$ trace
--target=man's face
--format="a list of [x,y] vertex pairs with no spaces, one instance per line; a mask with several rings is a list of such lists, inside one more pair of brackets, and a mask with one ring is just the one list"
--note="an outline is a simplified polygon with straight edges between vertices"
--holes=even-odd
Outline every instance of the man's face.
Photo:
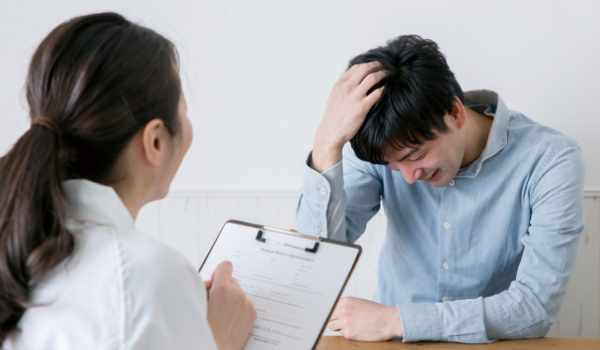
[[449,129],[446,133],[436,132],[437,138],[430,141],[424,141],[423,145],[413,148],[396,149],[390,146],[386,148],[384,159],[392,170],[400,171],[406,182],[410,184],[414,183],[419,180],[428,182],[437,187],[442,187],[447,185],[454,177],[460,168],[465,152],[465,140],[464,136],[451,121],[450,116],[446,114],[445,119]]

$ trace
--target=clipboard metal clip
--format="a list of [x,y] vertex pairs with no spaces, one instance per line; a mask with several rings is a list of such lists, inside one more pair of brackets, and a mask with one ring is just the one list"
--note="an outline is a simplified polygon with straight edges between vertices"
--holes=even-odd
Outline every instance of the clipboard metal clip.
[[258,230],[257,237],[256,235],[256,240],[264,243],[271,244],[275,244],[306,251],[306,252],[315,253],[317,252],[319,246],[319,242],[315,242],[313,247],[311,248],[305,248],[285,243],[266,239],[262,237],[263,233],[263,230]]

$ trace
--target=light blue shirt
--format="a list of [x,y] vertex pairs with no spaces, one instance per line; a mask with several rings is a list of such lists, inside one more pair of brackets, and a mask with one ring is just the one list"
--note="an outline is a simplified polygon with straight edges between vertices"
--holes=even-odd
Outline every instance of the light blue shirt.
[[297,223],[299,231],[354,243],[364,232],[367,222],[378,212],[382,203],[387,217],[387,234],[379,257],[378,284],[374,301],[388,306],[397,305],[404,333],[404,342],[421,340],[484,343],[499,339],[543,337],[557,317],[575,261],[579,237],[584,228],[583,205],[584,165],[581,149],[573,140],[552,129],[534,122],[520,113],[509,110],[496,93],[481,90],[465,93],[465,105],[494,119],[486,147],[479,159],[462,169],[446,187],[437,188],[421,180],[411,185],[406,183],[401,174],[383,165],[375,165],[359,160],[349,146],[345,148],[342,162],[320,174],[307,165],[297,210]]

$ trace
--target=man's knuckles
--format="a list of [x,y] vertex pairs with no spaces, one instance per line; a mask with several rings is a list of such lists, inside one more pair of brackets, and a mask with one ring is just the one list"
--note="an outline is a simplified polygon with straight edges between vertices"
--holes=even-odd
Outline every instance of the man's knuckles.
[[340,331],[340,332],[344,338],[352,340],[357,340],[357,339],[359,335],[357,331],[354,327],[342,327],[342,328]]
[[352,310],[354,309],[355,305],[355,299],[346,297],[339,300],[338,304],[336,308],[337,309],[337,313],[341,316],[351,316]]
[[353,87],[347,82],[345,82],[339,87],[342,94],[343,95],[349,95],[352,93],[353,89]]
[[378,76],[375,74],[370,74],[362,80],[364,81],[361,83],[367,84],[367,86],[372,86],[379,81],[379,76]]

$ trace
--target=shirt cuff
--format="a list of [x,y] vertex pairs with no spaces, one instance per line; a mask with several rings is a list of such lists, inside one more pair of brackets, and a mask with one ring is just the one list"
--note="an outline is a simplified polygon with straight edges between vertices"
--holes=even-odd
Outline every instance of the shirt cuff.
[[438,341],[442,340],[442,325],[436,304],[402,304],[397,306],[403,331],[403,342],[429,341]]
[[[310,167],[312,153],[311,151],[307,159],[305,173],[305,183],[304,190],[309,190],[305,194],[311,195],[313,191],[317,191],[313,194],[322,196],[328,194],[327,199],[329,202],[330,196],[334,199],[338,197],[344,190],[343,171],[342,160],[330,168],[320,173],[319,173]],[[324,177],[326,183],[322,181]]]
[[322,173],[316,171],[310,167],[312,152],[309,155],[305,166],[303,182],[300,191],[300,200],[296,214],[297,226],[300,231],[304,233],[317,235],[321,237],[328,238],[328,218],[327,214],[330,203],[342,198],[344,193],[343,182],[342,161]]

